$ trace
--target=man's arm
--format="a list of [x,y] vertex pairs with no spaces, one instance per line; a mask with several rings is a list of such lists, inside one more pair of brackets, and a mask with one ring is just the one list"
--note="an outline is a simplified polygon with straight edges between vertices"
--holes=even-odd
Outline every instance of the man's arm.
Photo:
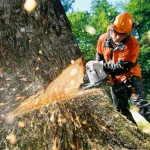
[[97,51],[96,56],[96,61],[102,61],[103,60],[104,62],[104,57],[101,53],[100,55]]
[[131,69],[137,64],[137,60],[135,63],[126,61],[119,61],[115,64],[114,64],[110,61],[108,62],[104,62],[103,67],[104,67],[104,71],[109,74],[112,75],[116,76],[114,75],[120,75],[126,73]]

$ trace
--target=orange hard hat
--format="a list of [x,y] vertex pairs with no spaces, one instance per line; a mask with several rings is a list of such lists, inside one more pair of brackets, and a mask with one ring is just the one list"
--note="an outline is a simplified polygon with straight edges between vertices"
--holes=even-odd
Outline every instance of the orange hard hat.
[[132,31],[134,22],[132,17],[129,13],[125,12],[120,14],[114,19],[113,23],[112,21],[112,26],[113,30],[117,31],[119,33],[128,33]]

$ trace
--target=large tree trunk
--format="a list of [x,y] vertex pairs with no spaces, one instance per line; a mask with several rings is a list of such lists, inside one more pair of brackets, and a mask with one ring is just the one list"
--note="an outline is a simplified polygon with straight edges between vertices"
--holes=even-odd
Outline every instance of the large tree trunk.
[[83,150],[124,149],[150,149],[150,137],[139,131],[137,127],[120,114],[115,111],[103,86],[97,90],[77,91],[84,74],[84,67],[83,60],[80,58],[81,54],[71,30],[70,26],[62,6],[59,0],[38,0],[38,4],[34,12],[28,13],[24,10],[22,0],[6,0],[1,2],[0,9],[1,20],[0,25],[1,32],[0,39],[0,98],[0,149],[29,150]]
[[16,103],[16,99],[22,100],[28,97],[34,93],[46,87],[51,81],[57,77],[60,72],[70,64],[71,60],[74,60],[80,57],[81,55],[80,51],[71,30],[69,22],[66,16],[63,8],[59,0],[38,0],[37,2],[38,4],[35,10],[30,13],[26,12],[23,7],[24,3],[22,0],[1,0],[0,9],[0,50],[0,101],[1,105],[8,105],[7,109],[1,109],[0,113],[3,113],[12,109],[10,103]]

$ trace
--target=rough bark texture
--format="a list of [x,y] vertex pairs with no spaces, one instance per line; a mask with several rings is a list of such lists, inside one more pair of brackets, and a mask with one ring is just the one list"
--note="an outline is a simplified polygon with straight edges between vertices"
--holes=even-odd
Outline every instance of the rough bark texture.
[[[74,60],[80,57],[81,55],[80,51],[71,30],[70,25],[63,8],[59,0],[37,0],[38,5],[35,10],[28,14],[24,9],[24,1],[20,0],[1,0],[0,3],[0,103],[4,104],[12,102],[12,105],[19,103],[14,100],[17,99],[23,100],[41,89],[45,88],[53,79],[57,77],[60,72],[67,66],[70,64],[71,60]],[[7,111],[11,110],[10,105],[6,104],[8,105],[7,109],[1,109],[0,114],[7,110]]]
[[[74,150],[118,150],[122,149],[139,150],[150,150],[150,136],[143,133],[132,123],[120,114],[115,111],[105,90],[99,89],[90,89],[92,90],[82,91],[83,93],[78,96],[73,98],[68,101],[64,101],[47,106],[40,109],[29,112],[15,118],[13,122],[12,121],[13,118],[6,119],[1,127],[2,132],[2,136],[0,140],[1,150],[7,147],[12,149],[16,148],[17,149],[24,150],[28,149],[33,150]],[[14,145],[10,144],[14,142]]]

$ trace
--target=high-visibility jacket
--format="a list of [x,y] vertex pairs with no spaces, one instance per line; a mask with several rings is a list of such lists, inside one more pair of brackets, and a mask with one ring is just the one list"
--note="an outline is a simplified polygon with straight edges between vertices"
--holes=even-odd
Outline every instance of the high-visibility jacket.
[[[137,61],[138,56],[140,49],[139,44],[135,37],[131,35],[130,36],[128,39],[129,40],[125,43],[122,43],[117,47],[114,48],[110,45],[109,44],[111,38],[110,37],[109,33],[102,34],[99,38],[97,46],[97,53],[102,56],[103,56],[104,61],[108,62],[110,61],[115,64],[121,61],[121,62],[125,62],[134,63],[135,65],[126,72],[118,75],[115,75],[115,79],[120,83],[124,81],[126,79],[130,78],[132,76],[137,76],[141,77],[141,71],[139,63]],[[117,73],[117,70],[116,71]]]

